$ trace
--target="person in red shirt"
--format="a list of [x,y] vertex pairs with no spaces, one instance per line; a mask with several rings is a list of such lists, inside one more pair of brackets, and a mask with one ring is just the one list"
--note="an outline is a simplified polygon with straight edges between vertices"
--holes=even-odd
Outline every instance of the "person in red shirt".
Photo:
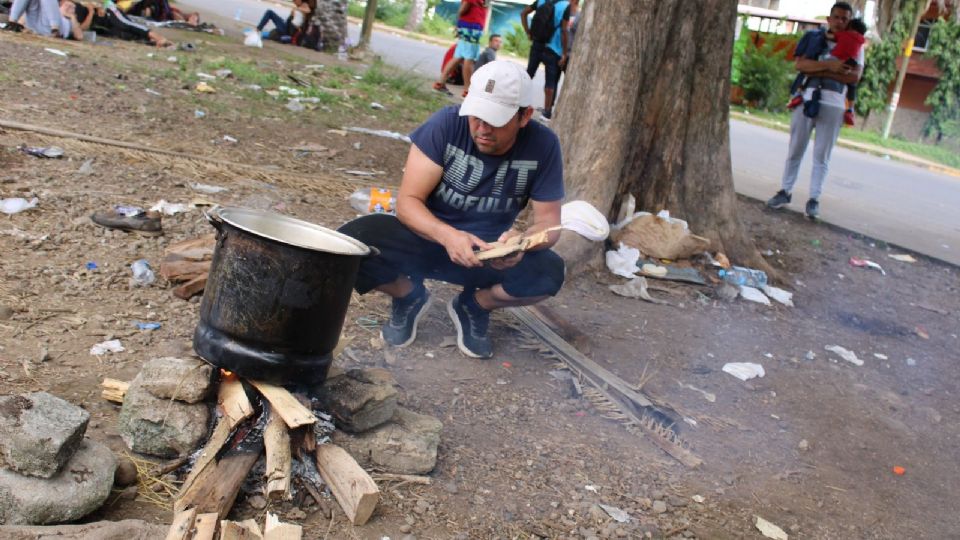
[[490,0],[461,0],[456,28],[457,37],[458,39],[453,59],[444,66],[440,80],[433,84],[433,88],[438,91],[450,94],[445,82],[456,67],[462,64],[463,77],[465,89],[463,93],[464,98],[469,87],[474,65],[481,53],[480,40],[484,30]]

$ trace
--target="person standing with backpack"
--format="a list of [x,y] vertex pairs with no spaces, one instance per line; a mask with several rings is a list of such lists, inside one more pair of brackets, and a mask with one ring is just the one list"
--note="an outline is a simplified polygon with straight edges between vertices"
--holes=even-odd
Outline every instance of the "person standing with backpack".
[[[552,107],[562,68],[566,63],[569,51],[569,40],[567,22],[570,18],[571,0],[535,0],[532,4],[524,8],[521,13],[521,24],[528,38],[532,41],[527,69],[528,75],[533,78],[542,62],[545,69],[544,100],[543,118],[548,120],[552,119]],[[528,24],[528,16],[533,13],[532,19]]]

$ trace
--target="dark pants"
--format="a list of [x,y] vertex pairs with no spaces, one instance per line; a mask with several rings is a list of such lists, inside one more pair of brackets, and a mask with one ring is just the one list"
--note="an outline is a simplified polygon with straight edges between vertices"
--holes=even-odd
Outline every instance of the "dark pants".
[[94,15],[91,24],[91,28],[98,32],[99,34],[126,40],[132,40],[149,41],[149,28],[134,22],[129,19],[115,7],[106,8],[104,16]]
[[262,31],[268,22],[272,22],[281,35],[287,35],[287,27],[286,20],[282,18],[272,10],[268,9],[262,17],[260,22],[257,26],[258,31]]
[[552,296],[560,290],[564,280],[564,263],[561,257],[549,250],[527,252],[515,267],[502,271],[487,267],[477,268],[466,268],[452,262],[443,246],[418,236],[393,216],[384,214],[372,214],[355,219],[340,227],[339,231],[379,250],[381,254],[366,259],[361,265],[355,288],[359,294],[363,294],[381,285],[392,283],[402,276],[406,276],[416,283],[431,279],[462,285],[465,290],[483,289],[500,283],[508,295],[518,298]]
[[527,73],[532,79],[535,75],[540,64],[543,63],[545,70],[545,82],[544,87],[547,89],[556,89],[559,82],[561,71],[559,65],[560,57],[544,43],[537,42],[533,42],[531,46],[527,69]]

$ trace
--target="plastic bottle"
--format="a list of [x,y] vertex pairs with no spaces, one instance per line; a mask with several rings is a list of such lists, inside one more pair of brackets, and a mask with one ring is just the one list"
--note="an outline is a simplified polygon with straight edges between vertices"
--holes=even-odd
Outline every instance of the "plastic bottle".
[[389,189],[375,188],[361,188],[356,191],[349,197],[350,205],[356,210],[365,214],[376,213],[382,213],[395,214],[395,209],[396,199]]
[[338,59],[341,61],[347,61],[348,59],[347,49],[346,45],[341,44],[338,50]]
[[146,260],[141,259],[134,262],[131,266],[134,281],[139,286],[147,286],[154,282],[156,278],[154,273]]
[[734,285],[743,286],[747,286],[761,289],[767,285],[767,276],[764,271],[742,267],[734,266],[729,269],[721,269],[718,273],[723,280]]

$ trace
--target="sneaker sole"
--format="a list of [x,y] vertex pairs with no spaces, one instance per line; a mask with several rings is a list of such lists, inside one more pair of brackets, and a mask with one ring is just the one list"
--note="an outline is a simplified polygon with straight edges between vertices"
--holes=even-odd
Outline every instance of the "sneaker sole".
[[767,203],[767,207],[771,209],[778,210],[783,208],[789,205],[791,203],[783,203],[779,204],[773,205]]
[[[417,329],[420,321],[425,314],[430,308],[433,298],[428,292],[427,300],[414,320],[413,330],[409,339],[403,343],[396,345],[390,345],[391,347],[398,348],[402,348],[407,346],[414,342],[417,336]],[[384,338],[382,328],[380,334],[380,338],[386,343]]]
[[453,306],[454,298],[447,302],[447,311],[457,331],[457,345],[459,350],[468,357],[480,359],[484,359],[489,358],[477,354],[469,350],[465,345],[463,339],[464,332],[461,324]]

